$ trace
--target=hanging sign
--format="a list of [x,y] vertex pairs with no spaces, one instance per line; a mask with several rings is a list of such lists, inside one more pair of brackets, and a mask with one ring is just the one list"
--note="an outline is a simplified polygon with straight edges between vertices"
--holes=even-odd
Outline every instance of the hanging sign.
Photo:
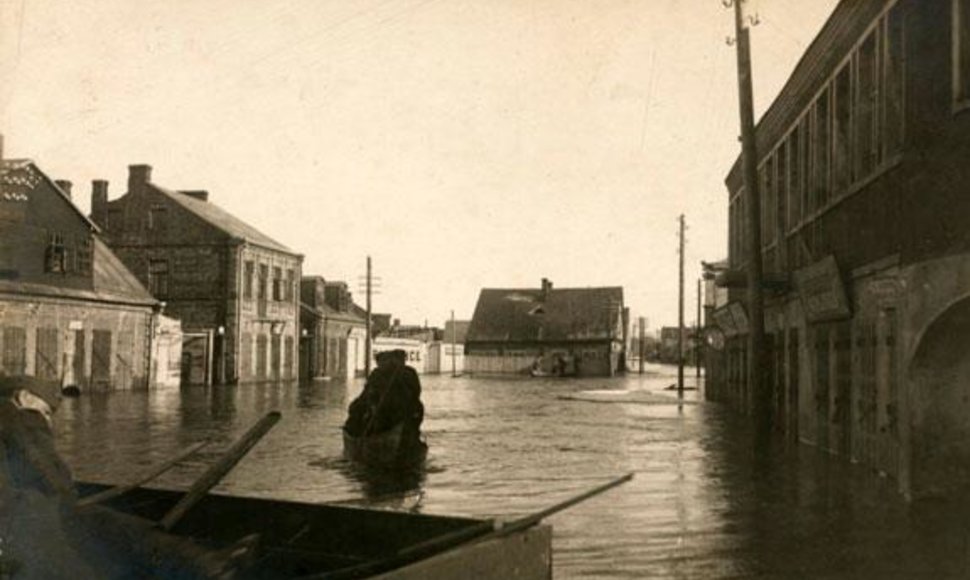
[[851,316],[851,309],[836,261],[834,256],[830,256],[805,268],[796,271],[793,276],[796,288],[800,296],[806,319],[810,322],[814,322],[843,319]]

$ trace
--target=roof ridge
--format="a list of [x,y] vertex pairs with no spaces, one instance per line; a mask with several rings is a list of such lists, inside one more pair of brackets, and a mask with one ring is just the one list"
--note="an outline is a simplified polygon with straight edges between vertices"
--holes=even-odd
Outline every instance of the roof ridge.
[[[264,233],[259,229],[243,220],[216,203],[201,200],[177,190],[172,190],[150,182],[148,185],[171,199],[210,225],[231,236],[240,238],[252,244],[295,255],[300,255],[290,248]],[[236,223],[221,223],[212,215],[206,215],[213,212],[223,213],[222,218],[230,220]]]

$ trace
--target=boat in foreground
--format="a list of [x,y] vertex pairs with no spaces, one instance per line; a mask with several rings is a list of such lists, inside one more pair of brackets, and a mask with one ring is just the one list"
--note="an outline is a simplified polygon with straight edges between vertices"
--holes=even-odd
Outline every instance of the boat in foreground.
[[427,458],[427,444],[420,440],[417,445],[407,444],[403,439],[403,422],[399,424],[385,432],[358,437],[353,436],[343,429],[344,456],[349,460],[369,466],[394,469],[418,466]]
[[[170,532],[211,548],[223,548],[252,533],[260,534],[255,563],[245,576],[255,578],[376,578],[401,580],[466,578],[535,580],[551,578],[551,527],[539,524],[505,535],[489,535],[489,522],[477,519],[415,514],[328,505],[232,496],[209,493]],[[182,492],[138,488],[103,504],[118,511],[156,521],[162,518],[183,496]],[[78,484],[82,496],[104,491],[111,486],[96,484]]]

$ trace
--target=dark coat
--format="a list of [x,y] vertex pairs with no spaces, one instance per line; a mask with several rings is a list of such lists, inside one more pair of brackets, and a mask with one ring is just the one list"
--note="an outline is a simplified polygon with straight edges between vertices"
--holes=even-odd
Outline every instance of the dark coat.
[[417,438],[424,413],[424,407],[420,400],[421,386],[417,373],[411,366],[392,363],[377,367],[368,378],[362,393],[351,403],[345,428],[349,434],[355,436],[386,431],[403,422],[407,437]]

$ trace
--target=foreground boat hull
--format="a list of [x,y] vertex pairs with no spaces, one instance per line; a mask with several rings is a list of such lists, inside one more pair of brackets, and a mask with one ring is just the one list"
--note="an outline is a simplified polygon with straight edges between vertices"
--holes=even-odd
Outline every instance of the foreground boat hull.
[[[260,533],[258,563],[247,576],[257,578],[293,578],[338,572],[370,563],[390,560],[399,550],[480,525],[482,520],[362,509],[358,508],[209,494],[194,507],[172,532],[201,544],[216,548],[228,546],[242,537],[254,533]],[[538,580],[551,578],[551,527],[540,525],[502,537],[457,545],[442,545],[440,551],[415,562],[397,562],[392,570],[376,569],[369,577],[397,580],[463,578]],[[108,506],[122,512],[157,521],[183,496],[181,492],[141,488],[108,502]],[[109,486],[95,484],[79,484],[81,496],[104,490]]]

